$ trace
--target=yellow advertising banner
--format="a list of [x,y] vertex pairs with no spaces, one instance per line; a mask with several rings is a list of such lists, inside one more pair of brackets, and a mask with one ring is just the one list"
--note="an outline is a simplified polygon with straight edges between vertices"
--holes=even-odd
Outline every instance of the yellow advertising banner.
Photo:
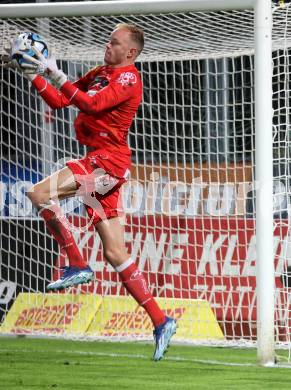
[[101,297],[90,294],[69,294],[51,293],[47,294],[35,293],[20,293],[7,315],[0,329],[2,333],[31,334],[84,334],[88,328],[92,320],[102,301]]
[[[104,336],[129,336],[128,328],[134,329],[138,332],[138,322],[142,323],[146,321],[147,315],[142,308],[139,314],[138,310],[138,306],[135,300],[130,297],[103,297],[102,303],[96,313],[93,320],[86,333],[89,335]],[[142,330],[138,333],[142,334]],[[142,328],[141,324],[140,328]]]
[[[109,336],[114,337],[132,336],[137,337],[148,337],[152,335],[153,327],[150,319],[144,309],[136,304],[136,302],[130,297],[105,297],[102,302],[90,326],[87,331],[88,335],[105,337]],[[178,329],[175,338],[181,340],[196,340],[223,339],[224,336],[214,315],[208,302],[203,300],[194,300],[170,298],[158,298],[157,301],[166,314],[171,317],[176,318],[178,322]]]

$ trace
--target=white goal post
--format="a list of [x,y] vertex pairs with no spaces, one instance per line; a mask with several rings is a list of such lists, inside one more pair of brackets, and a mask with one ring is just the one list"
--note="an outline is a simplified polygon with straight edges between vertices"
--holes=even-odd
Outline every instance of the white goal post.
[[[79,64],[82,57],[89,67],[102,50],[102,46],[106,40],[106,17],[113,18],[111,25],[117,21],[129,21],[145,27],[146,39],[145,49],[140,59],[142,72],[152,75],[148,82],[144,81],[145,88],[149,88],[148,103],[152,101],[159,88],[164,88],[163,83],[173,92],[173,104],[159,97],[161,106],[181,107],[181,116],[167,112],[166,120],[160,112],[154,120],[151,113],[145,120],[142,116],[149,108],[145,104],[137,119],[137,127],[148,120],[150,130],[144,147],[155,160],[154,166],[162,166],[163,158],[172,164],[178,178],[181,172],[194,178],[194,164],[188,144],[203,145],[205,154],[212,155],[211,165],[207,159],[210,173],[213,160],[219,167],[221,151],[214,156],[213,145],[222,143],[222,138],[235,145],[245,134],[245,125],[242,118],[242,135],[221,135],[217,141],[211,132],[216,127],[213,114],[216,109],[213,100],[215,86],[210,79],[214,73],[226,82],[224,86],[216,84],[226,100],[229,83],[235,79],[230,70],[238,57],[242,64],[246,56],[254,56],[254,101],[255,112],[253,117],[255,124],[251,134],[255,139],[251,141],[253,155],[250,159],[255,176],[256,203],[255,210],[256,253],[257,333],[258,362],[263,365],[273,364],[275,359],[275,279],[274,256],[273,191],[273,101],[272,83],[273,71],[272,48],[272,0],[131,0],[126,1],[90,1],[78,2],[0,5],[0,55],[7,40],[23,29],[34,29],[43,34],[55,48],[59,60],[75,61]],[[207,102],[197,125],[201,132],[201,122],[207,129],[209,137],[186,134],[183,139],[185,124],[198,121],[195,111],[195,104],[187,103],[184,94],[180,101],[175,88],[183,90],[184,84],[178,78],[187,72],[173,61],[187,61],[190,70],[186,76],[196,84],[193,74],[204,75],[203,95]],[[1,92],[1,97],[11,108],[11,101],[17,106],[16,111],[22,107],[17,94],[11,96],[9,87],[13,71],[4,81],[6,92]],[[66,21],[71,31],[68,35],[68,45],[73,44],[66,49],[57,41],[58,31],[53,31],[56,18],[63,18],[58,28],[63,29],[60,36],[65,37]],[[234,97],[232,108],[230,101],[221,108],[226,118],[235,117],[237,104]],[[168,143],[173,139],[173,144],[179,141],[190,153],[184,158],[179,148],[176,157]],[[288,37],[279,33],[275,37],[275,47],[286,51]],[[63,117],[58,116],[58,121],[69,129],[75,112],[70,111]],[[81,70],[87,70],[88,66],[79,65],[74,68],[68,63],[65,70],[73,77]],[[154,139],[165,145],[163,151],[154,154],[149,146]],[[11,155],[20,153],[19,146],[9,151],[8,143],[4,153],[4,160],[10,161]],[[10,118],[18,116],[10,111],[9,118],[2,119],[3,127],[13,132],[18,130],[9,127]],[[142,133],[133,146],[139,155],[143,153]],[[98,19],[86,26],[87,17],[100,17],[100,35],[102,39],[98,43],[98,27]],[[188,28],[191,18],[200,23],[195,36],[189,35],[195,27]],[[44,151],[50,141],[46,138],[39,141],[42,146],[41,156],[47,156]],[[202,231],[206,222],[213,226],[215,231],[219,230],[220,223],[214,226],[212,221],[205,221],[201,218]],[[57,149],[57,157],[61,159],[62,144],[54,144],[52,148]],[[72,137],[65,135],[64,140],[72,147]],[[170,115],[173,128],[178,127],[171,133],[168,128]],[[154,81],[161,67],[165,75]],[[45,128],[51,132],[51,123],[47,117]],[[183,284],[181,280],[181,298],[187,288]],[[29,107],[35,116],[40,107]],[[227,157],[221,166],[232,166]],[[136,178],[138,178],[139,161],[137,157],[136,164]],[[12,219],[3,212],[1,219]],[[205,267],[216,267],[210,261]],[[49,20],[47,32],[44,20]],[[241,81],[243,92],[245,87],[243,77]],[[20,248],[14,248],[12,243],[12,251],[17,252]],[[178,141],[174,140],[173,133],[176,132]],[[239,342],[238,337],[233,338],[234,343]],[[97,42],[97,52],[92,46]],[[234,270],[234,265],[229,263],[229,268]],[[239,18],[246,11],[246,18]],[[230,150],[227,144],[223,152]],[[211,245],[215,248],[213,235]],[[222,23],[227,21],[224,31]],[[230,123],[230,119],[225,119],[224,123]],[[38,175],[38,168],[32,167]],[[232,25],[241,21],[242,25]],[[75,22],[79,18],[80,26]],[[176,230],[180,235],[179,225]],[[218,61],[210,63],[213,58]],[[37,219],[35,215],[29,219]],[[171,65],[175,71],[170,71]],[[210,87],[206,89],[207,82]]]

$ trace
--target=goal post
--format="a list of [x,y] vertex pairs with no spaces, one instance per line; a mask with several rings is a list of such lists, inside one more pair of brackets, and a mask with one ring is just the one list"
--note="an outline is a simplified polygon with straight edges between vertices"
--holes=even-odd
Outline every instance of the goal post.
[[274,362],[274,315],[275,293],[274,255],[273,250],[273,177],[272,128],[272,23],[271,2],[269,1],[259,0],[255,2],[255,118],[256,140],[256,151],[255,155],[256,163],[256,184],[257,188],[256,211],[257,262],[256,264],[257,270],[256,274],[257,288],[257,328],[258,358],[260,363],[267,364]]
[[[41,31],[56,50],[57,57],[72,78],[94,65],[95,57],[102,61],[101,52],[111,27],[118,22],[125,21],[138,24],[146,30],[146,47],[138,62],[143,76],[145,100],[136,119],[130,138],[135,160],[133,176],[138,181],[127,190],[135,201],[127,208],[134,233],[128,231],[126,236],[137,239],[131,248],[148,272],[151,265],[150,252],[156,260],[159,252],[165,263],[175,252],[183,261],[184,270],[196,269],[189,277],[186,271],[174,274],[175,260],[170,264],[171,272],[166,273],[167,266],[161,267],[156,266],[157,276],[149,275],[150,284],[158,297],[168,283],[172,288],[168,296],[179,298],[206,297],[219,319],[225,338],[239,345],[240,339],[252,340],[256,338],[252,333],[253,321],[257,321],[257,346],[259,363],[265,365],[273,364],[275,356],[275,291],[273,201],[273,101],[282,97],[273,97],[272,86],[273,69],[272,50],[284,50],[277,55],[286,57],[288,36],[276,34],[276,48],[272,47],[272,0],[133,0],[129,1],[112,1],[0,5],[1,55],[6,37],[11,38],[24,29],[37,29],[39,18],[46,18],[49,32]],[[54,121],[45,129],[52,132],[54,161],[66,157],[62,150],[69,147],[69,155],[75,157],[82,155],[83,150],[76,146],[71,123],[76,113],[73,109],[62,114],[57,112]],[[224,199],[226,203],[231,190],[244,195],[246,182],[253,182],[256,195],[252,194],[254,222],[238,212],[239,204],[225,218],[222,213]],[[167,202],[161,201],[160,210],[153,204],[166,193],[187,193],[188,207],[183,209],[183,217],[164,218]],[[18,116],[12,111],[1,119],[6,132],[2,152],[7,165],[11,164],[12,154],[19,160],[22,147],[13,145],[13,153],[9,149],[9,131],[17,136]],[[18,97],[20,78],[12,72],[6,74],[1,93],[5,106],[11,108],[13,104],[25,110]],[[247,279],[254,276],[250,270],[252,261],[245,258],[251,253],[245,242],[256,241],[256,287]],[[39,130],[39,108],[29,106],[36,118],[29,117],[31,126],[29,143],[36,148],[34,136]],[[13,241],[13,230],[19,221],[12,217],[12,225],[5,234],[9,243]],[[283,147],[287,154],[277,163],[288,165],[289,140]],[[230,143],[233,151],[220,153],[220,144],[226,141]],[[117,282],[108,270],[103,270],[102,276],[108,271],[108,286],[118,286]],[[11,220],[4,200],[1,221]],[[250,307],[255,304],[254,288],[256,288],[256,316],[252,317]],[[278,240],[280,246],[285,246],[286,228]],[[12,248],[17,259],[23,252],[19,245]],[[211,292],[207,291],[209,277],[216,281]],[[287,306],[284,327],[289,330],[289,310]],[[6,277],[15,262],[4,265]],[[145,212],[141,216],[136,204],[144,204]],[[218,188],[222,175],[226,176],[224,188]],[[224,258],[230,257],[228,263],[218,259],[220,250]],[[165,245],[163,229],[171,236]],[[27,219],[39,221],[35,215],[28,213]],[[158,243],[155,247],[148,242],[153,236]],[[217,128],[227,131],[226,135],[215,133]],[[139,239],[147,249],[147,253],[139,247]],[[142,188],[146,188],[148,197],[143,199]],[[242,281],[234,272],[245,274]],[[241,85],[237,86],[236,77],[239,73]],[[11,83],[15,83],[16,93],[11,91]],[[237,151],[236,143],[241,144],[242,152]],[[155,168],[161,181],[155,181]],[[38,151],[38,159],[47,154]],[[175,237],[177,246],[169,246]],[[110,294],[116,293],[115,287],[110,287]],[[250,240],[250,231],[257,232]],[[83,39],[88,34],[92,42]],[[246,112],[251,115],[250,120],[244,116]],[[286,259],[280,261],[286,269]],[[199,256],[200,264],[193,266]],[[28,291],[42,291],[37,287]],[[236,334],[237,328],[241,329],[241,335]],[[238,284],[234,294],[233,283]],[[223,190],[224,198],[218,198]],[[217,138],[211,134],[212,127]],[[174,181],[172,187],[166,183]],[[140,239],[143,233],[147,239]],[[253,88],[256,96],[252,99]],[[46,246],[49,238],[45,235]],[[65,49],[62,40],[68,45]]]

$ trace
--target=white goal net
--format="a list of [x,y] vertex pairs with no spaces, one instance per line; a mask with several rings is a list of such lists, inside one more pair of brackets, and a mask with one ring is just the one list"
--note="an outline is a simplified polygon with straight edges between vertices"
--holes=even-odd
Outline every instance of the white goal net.
[[[7,41],[24,31],[39,32],[53,49],[62,69],[72,81],[103,60],[104,47],[114,26],[121,21],[136,24],[144,29],[146,38],[145,48],[137,63],[144,85],[143,101],[130,131],[129,142],[132,148],[134,165],[130,182],[124,187],[124,204],[127,214],[125,243],[147,278],[155,297],[182,299],[194,305],[195,300],[207,300],[223,334],[223,342],[243,343],[256,341],[256,191],[254,180],[256,169],[254,65],[254,11],[227,10],[221,11],[122,15],[20,18],[0,18],[0,54],[4,55],[3,47]],[[15,298],[23,291],[29,294],[45,292],[45,286],[54,277],[56,270],[65,260],[25,196],[25,189],[63,165],[65,159],[83,156],[87,150],[75,140],[73,123],[77,110],[73,107],[53,112],[43,104],[37,93],[21,75],[11,70],[1,69],[1,163],[0,202],[2,245],[1,249],[0,314],[3,321]],[[272,56],[273,60],[273,159],[275,299],[275,338],[278,345],[288,345],[290,334],[291,240],[289,236],[290,140],[290,104],[291,6],[273,6]],[[103,261],[100,241],[92,226],[88,230],[81,228],[87,221],[80,199],[63,202],[63,209],[75,226],[75,236],[97,278],[91,286],[70,291],[73,302],[75,294],[88,293],[93,297],[122,296],[126,294],[113,270]],[[132,334],[140,337],[143,332],[127,333],[125,326],[119,334],[121,321],[116,320],[115,332],[110,333],[118,338]],[[54,327],[41,327],[36,320],[34,330],[39,333],[54,333]],[[199,317],[190,319],[190,323],[200,322],[201,330],[208,325]],[[203,334],[199,339],[221,342]],[[109,301],[106,310],[114,310]],[[78,321],[84,321],[86,315],[80,316]]]

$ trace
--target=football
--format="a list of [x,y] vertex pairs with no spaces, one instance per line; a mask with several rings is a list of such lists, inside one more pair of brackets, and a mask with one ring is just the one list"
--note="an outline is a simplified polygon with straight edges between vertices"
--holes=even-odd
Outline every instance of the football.
[[48,55],[48,47],[46,43],[42,37],[36,33],[32,32],[26,32],[21,34],[13,40],[11,50],[11,58],[16,61],[20,66],[24,63],[28,63],[22,56],[19,52],[23,52],[28,55],[37,59],[36,55],[32,49],[32,46],[36,47],[47,59]]

